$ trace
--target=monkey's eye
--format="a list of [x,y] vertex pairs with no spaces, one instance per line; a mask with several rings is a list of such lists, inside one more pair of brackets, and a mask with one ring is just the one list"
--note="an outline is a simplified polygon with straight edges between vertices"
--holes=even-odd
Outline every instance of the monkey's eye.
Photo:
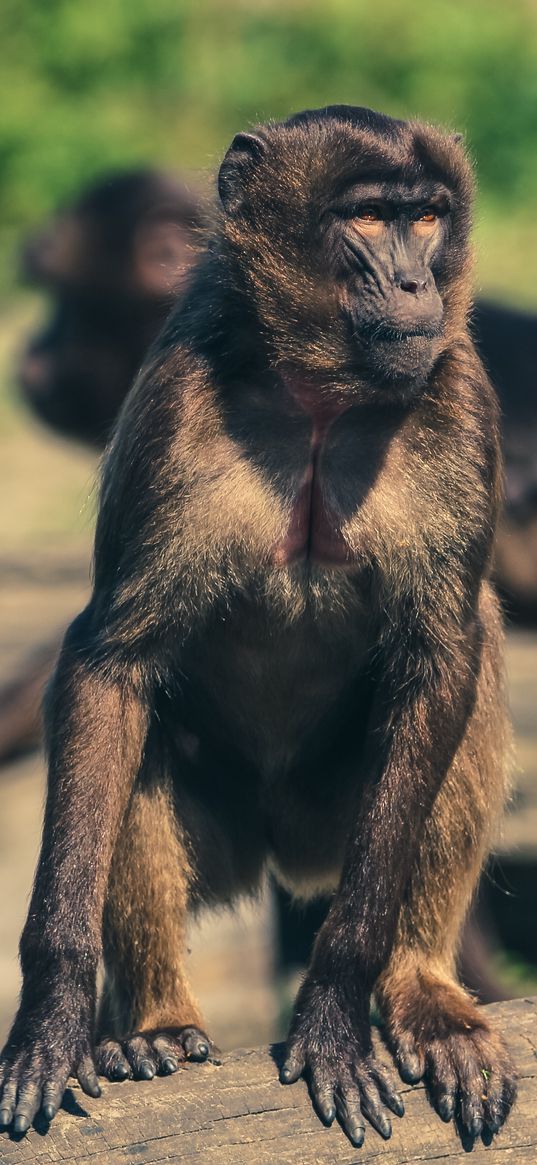
[[382,207],[374,204],[365,204],[362,206],[358,206],[354,211],[350,219],[351,224],[355,230],[371,234],[375,234],[380,232],[384,229],[386,216]]
[[438,210],[434,207],[428,206],[418,211],[414,217],[413,221],[417,223],[430,224],[435,224],[439,217]]
[[359,209],[353,217],[362,222],[371,223],[383,221],[383,216],[380,208],[373,205],[371,206],[365,206]]

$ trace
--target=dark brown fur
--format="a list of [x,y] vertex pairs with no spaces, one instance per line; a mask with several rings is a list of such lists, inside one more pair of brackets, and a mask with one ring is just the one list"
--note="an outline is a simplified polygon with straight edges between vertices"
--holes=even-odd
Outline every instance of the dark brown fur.
[[[515,1097],[514,1073],[500,1038],[455,979],[455,958],[460,928],[483,862],[497,830],[505,795],[508,733],[501,682],[501,631],[488,573],[500,488],[496,402],[468,334],[468,229],[471,177],[461,146],[432,128],[341,107],[236,138],[219,176],[224,212],[122,415],[104,469],[92,603],[69,631],[51,692],[49,716],[50,782],[43,851],[21,947],[25,976],[21,1008],[2,1058],[4,1120],[23,1132],[40,1106],[52,1117],[70,1070],[92,1094],[95,978],[104,914],[105,989],[95,1064],[110,1077],[172,1070],[185,1054],[204,1059],[210,1047],[186,982],[181,955],[187,911],[255,890],[267,865],[298,895],[337,890],[296,1004],[281,1081],[307,1073],[317,1110],[327,1123],[337,1114],[355,1145],[364,1140],[363,1114],[386,1137],[391,1129],[383,1105],[402,1114],[392,1076],[373,1057],[369,1026],[370,995],[376,989],[397,1063],[405,1080],[426,1075],[433,1100],[444,1119],[458,1112],[466,1133],[497,1132]],[[438,221],[434,257],[423,281],[418,230],[409,224],[401,261],[395,245],[362,267],[344,267],[340,242],[361,219],[337,209],[349,184],[369,181],[382,172],[386,199],[402,186],[427,205],[439,185],[449,191],[449,219]],[[414,321],[428,326],[440,293],[444,324],[428,332],[403,331]],[[386,319],[403,320],[391,348],[377,337]],[[373,333],[359,331],[368,312]]]
[[45,326],[31,340],[23,354],[18,376],[24,398],[39,418],[64,435],[103,448],[123,400],[171,306],[178,283],[195,258],[198,232],[205,220],[200,195],[179,179],[154,170],[142,170],[107,175],[85,189],[73,204],[62,211],[26,244],[22,259],[23,275],[32,283],[52,295],[52,310]]

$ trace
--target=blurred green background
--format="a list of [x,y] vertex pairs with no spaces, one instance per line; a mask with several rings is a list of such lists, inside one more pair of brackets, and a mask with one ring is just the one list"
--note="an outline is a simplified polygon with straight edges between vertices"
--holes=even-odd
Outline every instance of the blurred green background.
[[535,0],[442,0],[423,5],[422,0],[321,0],[93,0],[88,4],[67,0],[4,0],[2,7],[3,47],[0,81],[2,189],[0,195],[0,290],[9,287],[17,242],[27,230],[94,175],[109,168],[147,161],[177,169],[213,168],[235,130],[257,120],[282,117],[299,108],[335,102],[366,104],[396,115],[415,115],[463,129],[476,164],[480,191],[477,215],[478,286],[522,304],[537,302],[530,252],[537,253],[537,225],[534,210],[537,181],[537,11]]

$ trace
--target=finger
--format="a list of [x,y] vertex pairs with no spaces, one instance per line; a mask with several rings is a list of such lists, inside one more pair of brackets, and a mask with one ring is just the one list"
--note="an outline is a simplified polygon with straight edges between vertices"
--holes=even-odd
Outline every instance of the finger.
[[63,1097],[64,1087],[55,1082],[48,1081],[44,1086],[41,1106],[43,1115],[46,1121],[51,1122],[60,1107]]
[[346,1082],[340,1082],[334,1090],[334,1096],[338,1118],[345,1132],[355,1147],[359,1148],[363,1143],[365,1135],[365,1124],[361,1109],[361,1100],[358,1088],[350,1080]]
[[35,1116],[41,1105],[41,1097],[42,1093],[41,1086],[35,1083],[29,1083],[22,1086],[19,1090],[18,1100],[13,1120],[13,1130],[15,1134],[24,1134],[30,1127]]
[[287,1054],[285,1062],[280,1072],[280,1081],[285,1084],[290,1084],[294,1083],[299,1079],[303,1072],[305,1067],[305,1057],[297,1048]]
[[85,1094],[96,1099],[101,1096],[101,1089],[97,1077],[94,1063],[92,1057],[88,1055],[79,1064],[76,1072],[76,1076],[79,1083]]
[[0,1102],[0,1125],[6,1126],[10,1124],[15,1110],[17,1094],[17,1084],[15,1080],[5,1083],[3,1091],[2,1098]]
[[153,1051],[157,1058],[157,1064],[158,1070],[161,1075],[167,1075],[172,1074],[178,1070],[180,1062],[184,1061],[184,1049],[164,1036],[156,1037],[152,1040]]
[[405,1113],[404,1102],[399,1092],[395,1078],[388,1068],[378,1065],[374,1071],[374,1076],[376,1080],[383,1103],[398,1117],[402,1117]]
[[323,1123],[329,1126],[333,1123],[336,1115],[336,1108],[334,1098],[334,1090],[333,1083],[328,1072],[324,1072],[317,1068],[312,1068],[310,1075],[310,1089],[313,1102],[316,1110]]
[[361,1093],[362,1097],[361,1106],[364,1115],[384,1139],[389,1139],[392,1132],[391,1122],[383,1110],[378,1089],[373,1082],[361,1084]]

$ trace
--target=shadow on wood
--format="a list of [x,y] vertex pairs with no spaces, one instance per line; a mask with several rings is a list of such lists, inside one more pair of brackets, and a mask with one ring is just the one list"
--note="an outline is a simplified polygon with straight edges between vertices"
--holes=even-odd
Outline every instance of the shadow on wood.
[[72,1089],[48,1133],[35,1128],[23,1140],[0,1135],[0,1162],[7,1165],[31,1162],[110,1165],[175,1165],[350,1165],[355,1162],[400,1165],[441,1161],[445,1165],[466,1161],[471,1165],[534,1165],[537,1159],[537,998],[497,1004],[487,1008],[503,1031],[513,1053],[520,1077],[519,1099],[508,1124],[490,1146],[480,1139],[473,1145],[462,1145],[452,1124],[444,1125],[429,1106],[423,1087],[402,1086],[407,1114],[401,1121],[393,1117],[394,1131],[390,1142],[384,1142],[369,1126],[362,1150],[354,1150],[338,1126],[325,1130],[313,1113],[304,1082],[284,1087],[278,1083],[276,1062],[282,1046],[271,1049],[240,1050],[225,1057],[222,1065],[190,1065],[171,1077],[146,1082],[105,1084],[99,1101],[88,1100],[77,1087]]

